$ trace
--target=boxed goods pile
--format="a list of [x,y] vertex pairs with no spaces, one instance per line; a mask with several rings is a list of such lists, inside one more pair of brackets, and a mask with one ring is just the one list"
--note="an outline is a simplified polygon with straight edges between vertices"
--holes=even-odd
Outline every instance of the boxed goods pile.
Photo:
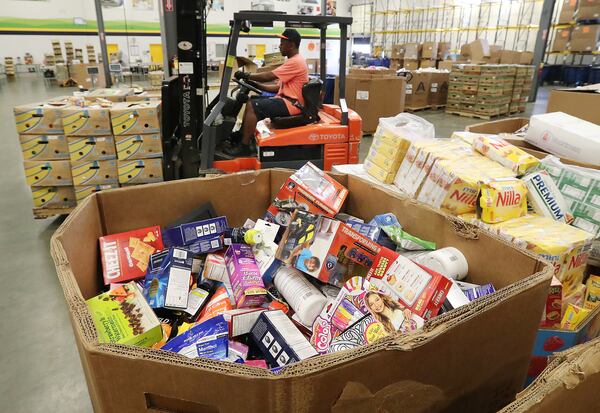
[[600,83],[586,86],[573,88],[563,88],[551,90],[548,100],[548,105],[546,109],[546,113],[557,112],[562,112],[596,124],[600,126],[600,111],[597,110],[598,105],[600,105]]
[[[249,411],[282,411],[344,409],[351,403],[376,410],[380,396],[365,399],[353,389],[358,386],[376,394],[404,387],[407,380],[437,387],[443,396],[435,401],[442,408],[493,411],[507,403],[521,387],[526,374],[526,362],[542,310],[552,270],[546,264],[476,227],[463,231],[448,217],[350,176],[327,176],[308,164],[292,176],[285,170],[266,170],[207,179],[188,180],[103,192],[89,196],[53,236],[52,252],[69,306],[94,408],[105,411],[141,410],[149,406],[156,410],[205,409],[236,412],[242,404]],[[287,227],[262,220],[273,216],[265,213],[274,200],[286,199],[294,182],[302,182],[314,201],[344,193],[340,202],[322,216],[305,210],[304,205],[289,206]],[[111,321],[92,308],[97,299],[118,309],[120,319],[130,319],[131,328],[116,336]],[[98,240],[102,238],[103,273],[133,276],[124,286],[99,275]],[[404,403],[404,395],[394,391],[384,397],[391,403]],[[118,344],[132,335],[141,345]],[[457,356],[455,348],[478,348]],[[157,318],[163,334],[155,334]],[[140,293],[149,306],[139,305]],[[198,206],[211,201],[214,208]],[[211,392],[198,392],[197,388],[210,388]],[[278,210],[286,206],[276,200]]]
[[573,27],[569,44],[569,51],[574,52],[595,52],[599,50],[600,34],[600,24],[594,24],[590,25],[578,25]]

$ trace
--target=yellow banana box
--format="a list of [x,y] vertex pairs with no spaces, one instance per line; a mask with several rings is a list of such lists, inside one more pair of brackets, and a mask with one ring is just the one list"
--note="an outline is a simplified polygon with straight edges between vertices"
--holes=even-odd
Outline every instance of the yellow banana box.
[[104,136],[112,134],[110,118],[109,108],[96,104],[92,104],[84,107],[78,106],[71,106],[62,111],[62,121],[65,135],[70,136]]
[[103,185],[118,184],[118,176],[117,163],[116,158],[112,160],[73,161],[71,163],[73,182],[75,186],[94,185]]
[[16,125],[16,129],[19,134],[35,134],[39,135],[48,134],[64,134],[62,118],[62,114],[65,109],[72,105],[67,97],[63,97],[46,102],[21,105],[14,107],[14,113]]
[[118,169],[119,183],[124,184],[137,184],[159,182],[163,181],[162,158],[157,158],[153,159],[142,159],[118,161]]
[[29,186],[69,186],[73,185],[73,181],[71,173],[70,162],[69,160],[56,160],[54,161],[24,161],[24,165],[26,181]]
[[160,133],[160,101],[152,100],[154,101],[134,102],[123,102],[114,104],[110,110],[113,134],[116,136],[121,135],[148,134],[153,134]]
[[31,191],[32,195],[34,208],[68,208],[76,206],[76,201],[74,189],[72,186],[44,186],[40,187],[31,187]]
[[142,135],[128,135],[116,136],[115,138],[117,157],[120,160],[136,159],[155,158],[162,157],[162,142],[160,134],[144,134]]
[[20,135],[19,139],[24,161],[25,160],[69,160],[69,153],[67,141],[64,135]]
[[74,193],[77,204],[88,196],[94,193],[105,190],[110,189],[119,188],[118,184],[107,184],[103,185],[94,185],[74,186]]
[[133,92],[132,89],[126,89],[104,88],[101,88],[90,91],[84,98],[89,101],[94,101],[97,99],[104,99],[113,102],[124,102],[128,96],[132,95]]
[[69,152],[71,161],[81,161],[85,160],[89,161],[94,160],[106,160],[115,159],[116,157],[115,141],[112,135],[108,136],[98,136],[76,137],[68,137],[67,139]]

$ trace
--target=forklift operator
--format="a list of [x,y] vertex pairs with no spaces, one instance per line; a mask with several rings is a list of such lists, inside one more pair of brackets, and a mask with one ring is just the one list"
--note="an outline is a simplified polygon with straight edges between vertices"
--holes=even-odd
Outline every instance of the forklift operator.
[[[297,105],[304,105],[302,90],[303,85],[309,81],[306,60],[299,53],[299,46],[302,38],[296,29],[287,29],[279,36],[281,40],[279,48],[282,55],[288,58],[282,65],[270,72],[258,73],[250,73],[238,71],[234,75],[236,79],[253,81],[258,88],[266,92],[277,93],[274,97],[253,96],[246,105],[241,130],[241,142],[233,136],[231,140],[232,144],[229,148],[224,148],[225,153],[235,157],[255,155],[255,147],[251,146],[257,122],[266,118],[281,117],[300,114],[301,110]],[[276,80],[278,80],[278,84],[268,84]]]

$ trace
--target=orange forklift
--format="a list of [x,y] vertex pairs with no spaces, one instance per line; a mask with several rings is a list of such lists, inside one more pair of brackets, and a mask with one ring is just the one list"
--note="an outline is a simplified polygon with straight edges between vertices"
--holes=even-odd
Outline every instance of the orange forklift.
[[[200,139],[200,176],[216,169],[227,172],[235,172],[240,170],[279,167],[297,169],[309,161],[326,171],[338,164],[359,163],[359,146],[362,135],[362,121],[359,115],[347,107],[344,94],[348,27],[353,23],[350,17],[291,15],[275,12],[243,11],[235,14],[231,24],[226,62],[223,70],[219,95],[208,105]],[[314,78],[304,85],[302,91],[305,103],[301,113],[297,115],[270,119],[271,122],[259,121],[255,133],[258,157],[230,159],[219,151],[219,145],[229,137],[236,123],[238,114],[251,93],[264,93],[249,81],[232,78],[238,40],[241,32],[252,34],[252,27],[273,27],[273,22],[283,22],[286,27],[301,28],[318,28],[320,32],[320,78]],[[340,32],[339,83],[339,105],[321,104],[324,93],[323,81],[326,77],[326,52],[327,28],[331,25],[338,25]],[[236,82],[236,86],[230,95],[230,81]]]

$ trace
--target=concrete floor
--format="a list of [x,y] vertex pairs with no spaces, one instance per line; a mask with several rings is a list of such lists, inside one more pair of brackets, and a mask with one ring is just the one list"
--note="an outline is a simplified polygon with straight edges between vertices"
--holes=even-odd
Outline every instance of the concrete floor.
[[[3,171],[0,175],[0,248],[2,252],[2,284],[0,304],[0,329],[2,333],[0,355],[3,365],[0,371],[0,411],[17,413],[54,412],[88,412],[92,410],[64,299],[49,252],[49,238],[60,224],[62,219],[33,220],[31,212],[31,197],[23,174],[21,154],[13,119],[13,106],[71,93],[73,89],[46,87],[40,78],[19,78],[15,81],[0,81],[0,124],[3,128],[0,143],[0,161]],[[446,114],[442,111],[424,111],[417,114],[435,124],[437,137],[448,137],[455,130],[464,130],[464,126],[478,121]],[[548,89],[541,89],[538,102],[528,105],[527,115],[545,112]],[[364,158],[372,138],[366,138],[361,149]]]

